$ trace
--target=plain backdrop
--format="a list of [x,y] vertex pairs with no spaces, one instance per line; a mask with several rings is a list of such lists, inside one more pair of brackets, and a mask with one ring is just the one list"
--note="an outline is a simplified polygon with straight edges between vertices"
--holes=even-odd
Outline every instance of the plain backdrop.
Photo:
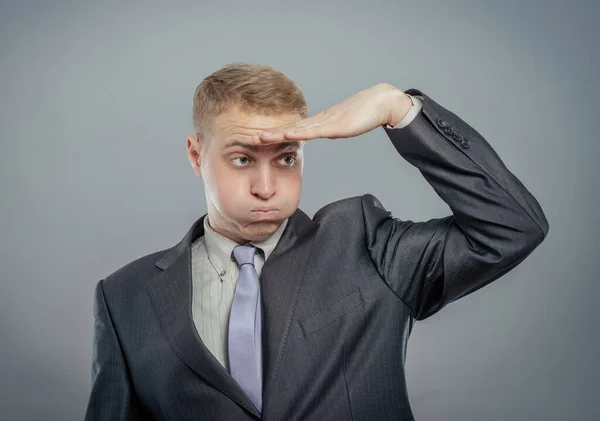
[[[387,82],[404,90],[417,87],[477,129],[541,204],[550,224],[549,236],[521,265],[487,287],[452,304],[433,317],[417,324],[410,340],[407,361],[409,398],[417,421],[599,420],[600,356],[598,261],[599,185],[598,99],[600,94],[598,1],[338,1],[266,2],[0,1],[0,416],[1,420],[82,420],[90,389],[93,326],[92,301],[95,283],[134,258],[174,245],[206,210],[202,180],[194,175],[186,156],[185,137],[191,133],[192,92],[202,79],[223,65],[235,61],[270,65],[289,75],[304,91],[312,115],[375,83]],[[382,127],[352,139],[314,139],[306,145],[304,179],[300,208],[312,216],[322,205],[346,197],[372,192],[397,218],[421,220],[448,215],[451,211],[419,173],[395,151]]]

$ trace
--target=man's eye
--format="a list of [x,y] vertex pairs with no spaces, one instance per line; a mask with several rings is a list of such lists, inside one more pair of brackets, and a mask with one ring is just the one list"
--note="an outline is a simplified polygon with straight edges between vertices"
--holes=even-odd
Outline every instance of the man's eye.
[[246,157],[236,157],[238,158],[233,158],[233,161],[238,160],[248,160],[248,158]]
[[289,155],[282,157],[283,159],[287,158],[291,158],[292,160],[293,161],[289,162],[289,165],[293,165],[294,161],[295,163],[296,157],[293,155]]

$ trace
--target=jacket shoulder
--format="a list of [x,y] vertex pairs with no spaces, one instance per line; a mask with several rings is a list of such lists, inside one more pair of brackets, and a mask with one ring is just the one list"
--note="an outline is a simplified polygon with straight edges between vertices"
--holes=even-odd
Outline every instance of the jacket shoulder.
[[168,252],[170,248],[165,249],[147,254],[125,264],[108,275],[101,281],[103,285],[104,289],[107,294],[111,291],[119,290],[121,293],[124,289],[131,290],[136,290],[140,286],[154,277],[163,270],[155,266],[155,262]]
[[378,198],[368,192],[367,194],[342,199],[328,204],[319,209],[314,215],[313,220],[323,226],[328,226],[330,225],[343,227],[344,231],[356,230],[357,229],[364,233],[364,230],[370,225],[377,224],[382,220],[391,217],[391,212],[387,211]]
[[358,213],[369,212],[377,209],[389,214],[389,213],[378,198],[372,194],[367,193],[362,195],[342,199],[329,203],[318,210],[315,214],[313,219],[319,219],[326,218],[333,214],[338,214],[343,213],[355,216]]
[[314,221],[324,222],[332,218],[336,218],[344,214],[356,214],[356,212],[360,211],[361,205],[361,196],[354,196],[352,197],[344,198],[327,204],[316,211],[313,217]]

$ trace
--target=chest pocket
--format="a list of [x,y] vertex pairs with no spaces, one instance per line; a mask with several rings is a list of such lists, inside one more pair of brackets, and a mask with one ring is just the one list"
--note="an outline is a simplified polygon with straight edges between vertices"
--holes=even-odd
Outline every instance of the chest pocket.
[[305,336],[317,330],[322,328],[362,305],[364,304],[364,302],[360,289],[358,288],[346,296],[314,314],[302,318],[297,321],[299,323]]

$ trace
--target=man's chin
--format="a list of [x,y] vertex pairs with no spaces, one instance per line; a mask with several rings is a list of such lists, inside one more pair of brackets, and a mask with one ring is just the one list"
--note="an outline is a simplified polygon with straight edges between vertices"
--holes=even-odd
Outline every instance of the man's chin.
[[246,228],[246,233],[255,237],[262,237],[260,238],[255,238],[253,241],[261,240],[264,239],[272,234],[276,231],[283,221],[284,220],[261,220],[257,221],[252,221]]

